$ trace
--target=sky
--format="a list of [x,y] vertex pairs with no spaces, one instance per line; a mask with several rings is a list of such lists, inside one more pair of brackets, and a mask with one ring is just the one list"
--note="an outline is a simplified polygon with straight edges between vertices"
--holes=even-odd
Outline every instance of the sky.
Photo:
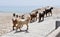
[[60,0],[0,0],[0,11],[15,11],[26,12],[30,12],[35,9],[42,7],[51,6],[56,7],[60,7]]
[[6,6],[11,7],[15,7],[28,6],[49,6],[47,5],[56,6],[60,6],[60,0],[0,0],[0,6]]

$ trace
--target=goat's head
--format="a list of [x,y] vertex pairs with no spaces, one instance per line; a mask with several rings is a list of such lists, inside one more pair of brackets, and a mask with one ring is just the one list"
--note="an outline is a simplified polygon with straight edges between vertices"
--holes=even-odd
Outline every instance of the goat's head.
[[14,18],[15,17],[15,13],[13,13]]
[[53,7],[49,8],[52,9],[53,9]]
[[36,15],[38,12],[39,11],[36,11]]
[[16,18],[18,18],[18,15],[16,15]]

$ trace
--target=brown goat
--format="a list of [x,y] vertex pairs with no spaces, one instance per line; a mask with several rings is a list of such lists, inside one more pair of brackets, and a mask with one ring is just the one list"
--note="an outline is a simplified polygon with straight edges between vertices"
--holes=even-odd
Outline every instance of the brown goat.
[[31,23],[33,19],[36,19],[37,21],[37,15],[38,11],[34,12],[36,13],[30,14],[31,18]]
[[22,25],[26,25],[27,26],[27,30],[28,30],[28,24],[30,21],[30,17],[25,18],[27,19],[21,19],[20,16],[17,20],[16,32],[18,28],[19,29],[20,29],[21,32],[21,28],[24,26]]
[[15,15],[15,13],[13,13],[13,19],[12,17],[13,27],[13,31],[15,26],[16,28],[17,20],[16,20],[18,17],[18,15]]

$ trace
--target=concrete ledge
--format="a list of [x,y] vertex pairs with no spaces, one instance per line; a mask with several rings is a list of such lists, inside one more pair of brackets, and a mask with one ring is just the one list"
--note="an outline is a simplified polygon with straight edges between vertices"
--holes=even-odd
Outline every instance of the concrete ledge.
[[57,29],[47,36],[48,37],[60,37],[59,33],[60,35],[60,27],[57,28]]

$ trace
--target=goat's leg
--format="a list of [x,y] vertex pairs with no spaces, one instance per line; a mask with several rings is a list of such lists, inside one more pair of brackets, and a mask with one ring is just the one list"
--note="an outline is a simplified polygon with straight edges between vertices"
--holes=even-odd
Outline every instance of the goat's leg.
[[41,15],[39,18],[39,23],[41,20]]
[[46,12],[46,16],[47,18],[47,14]]
[[14,31],[14,27],[13,25],[13,29]]
[[19,27],[20,31],[22,31],[21,28],[22,27]]
[[24,25],[20,25],[20,30],[21,32],[22,30],[21,29],[23,26]]
[[51,12],[48,13],[50,17],[51,13]]
[[51,17],[52,15],[52,10],[51,12]]
[[15,25],[16,24],[13,24],[13,30],[16,30],[14,29]]
[[36,16],[36,20],[37,22],[37,18]]
[[43,17],[43,22],[44,20],[44,15]]
[[27,25],[27,31],[28,29],[28,23]]
[[16,32],[19,28],[19,27],[17,24],[16,28]]
[[32,21],[32,17],[30,21],[31,23]]
[[17,26],[16,29],[16,33],[18,29],[18,28]]

